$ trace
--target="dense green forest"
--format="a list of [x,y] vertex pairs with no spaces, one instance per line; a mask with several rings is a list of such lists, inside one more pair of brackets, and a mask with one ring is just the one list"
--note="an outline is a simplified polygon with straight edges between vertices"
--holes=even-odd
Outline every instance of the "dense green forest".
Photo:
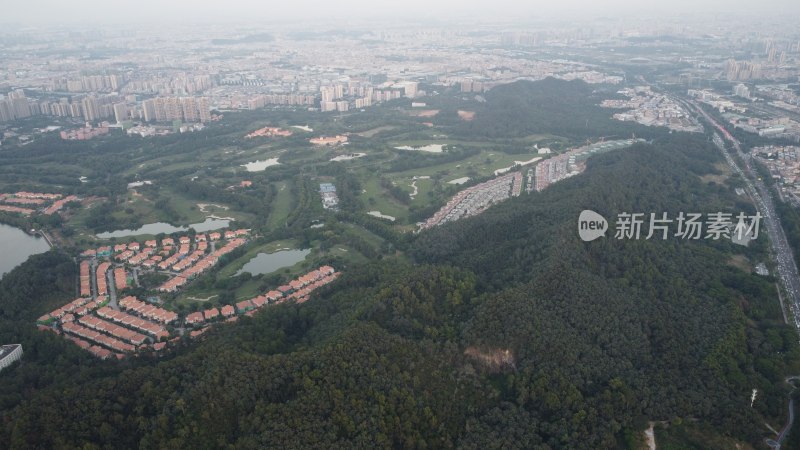
[[[407,238],[378,221],[360,219],[345,208],[340,218],[360,222],[408,253],[412,262],[392,256],[365,265],[352,265],[338,282],[321,289],[304,305],[283,304],[212,331],[205,341],[188,345],[158,361],[142,358],[116,362],[97,362],[70,344],[33,328],[33,319],[72,292],[75,268],[71,260],[56,252],[34,257],[0,281],[0,333],[6,341],[22,342],[27,354],[21,364],[0,374],[0,440],[13,448],[534,448],[635,448],[648,421],[690,422],[760,448],[765,436],[764,421],[778,427],[785,420],[786,374],[800,374],[800,348],[795,330],[782,322],[773,279],[747,273],[729,263],[735,254],[756,262],[766,257],[765,245],[735,246],[729,241],[619,240],[609,237],[585,244],[576,234],[577,216],[582,209],[593,209],[610,219],[620,212],[733,212],[745,207],[726,185],[701,180],[722,158],[705,138],[675,135],[590,159],[586,174],[494,207],[480,215]],[[299,177],[291,182],[301,205],[310,187]],[[753,408],[749,407],[753,387],[761,393]]]
[[481,139],[489,138],[502,139],[545,133],[581,140],[601,137],[621,139],[628,138],[633,134],[643,138],[663,137],[669,134],[669,130],[661,127],[648,127],[634,123],[621,123],[612,118],[611,110],[598,106],[602,100],[609,97],[610,92],[598,92],[595,87],[579,80],[565,81],[549,78],[536,82],[525,81],[499,86],[486,93],[486,102],[475,106],[476,116],[474,121],[455,121],[454,130],[459,136]]

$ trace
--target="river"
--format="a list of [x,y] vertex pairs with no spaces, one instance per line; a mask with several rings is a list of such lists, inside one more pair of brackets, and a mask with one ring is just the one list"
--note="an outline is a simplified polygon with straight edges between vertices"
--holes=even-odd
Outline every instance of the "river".
[[2,249],[3,254],[0,260],[0,279],[6,273],[25,261],[32,255],[46,252],[50,248],[46,240],[40,237],[31,236],[19,229],[5,224],[0,224],[0,249]]

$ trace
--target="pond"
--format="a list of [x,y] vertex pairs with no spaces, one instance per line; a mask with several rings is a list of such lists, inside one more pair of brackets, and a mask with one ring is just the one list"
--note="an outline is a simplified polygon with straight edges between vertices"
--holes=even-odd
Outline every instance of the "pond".
[[3,252],[2,258],[0,258],[0,279],[6,273],[25,261],[32,255],[46,252],[50,248],[45,238],[30,236],[18,228],[3,224],[0,224],[0,248]]
[[254,275],[270,273],[282,268],[292,266],[301,261],[312,251],[308,249],[299,250],[293,249],[287,249],[271,253],[260,253],[245,264],[235,275],[240,275],[241,273],[248,272]]
[[149,234],[150,235],[156,235],[160,233],[170,234],[176,232],[186,231],[190,228],[194,228],[198,232],[203,232],[225,228],[229,226],[231,220],[225,219],[207,218],[204,222],[192,224],[187,227],[177,227],[167,223],[160,222],[143,225],[140,229],[132,230],[128,229],[96,234],[98,238],[105,239]]

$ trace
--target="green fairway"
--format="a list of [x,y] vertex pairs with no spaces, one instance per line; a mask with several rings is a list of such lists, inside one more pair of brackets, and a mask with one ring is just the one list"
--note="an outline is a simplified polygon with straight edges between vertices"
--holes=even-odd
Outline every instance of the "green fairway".
[[272,210],[268,218],[267,224],[270,230],[280,228],[285,226],[285,222],[294,207],[294,199],[288,182],[283,182],[276,183],[277,194],[272,205]]

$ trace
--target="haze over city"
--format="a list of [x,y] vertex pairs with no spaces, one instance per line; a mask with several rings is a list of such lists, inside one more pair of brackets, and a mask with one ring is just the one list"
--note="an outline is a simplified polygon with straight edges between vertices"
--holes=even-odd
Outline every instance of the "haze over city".
[[762,2],[711,0],[696,1],[678,0],[667,2],[643,2],[635,0],[617,0],[589,1],[585,0],[543,1],[500,0],[489,2],[474,0],[455,1],[451,0],[436,1],[410,0],[401,2],[391,1],[343,0],[328,2],[312,0],[299,0],[290,2],[239,0],[221,2],[209,0],[191,1],[172,1],[144,0],[131,4],[107,2],[100,0],[82,0],[76,3],[54,0],[10,1],[5,6],[0,22],[36,26],[44,23],[76,26],[83,25],[178,22],[220,23],[260,21],[271,24],[301,25],[310,21],[332,28],[345,24],[367,20],[387,22],[423,20],[445,23],[464,19],[518,21],[545,19],[582,20],[596,18],[685,16],[696,17],[703,15],[712,19],[720,16],[747,15],[756,20],[785,17],[800,12],[800,3],[790,0],[770,0]]

